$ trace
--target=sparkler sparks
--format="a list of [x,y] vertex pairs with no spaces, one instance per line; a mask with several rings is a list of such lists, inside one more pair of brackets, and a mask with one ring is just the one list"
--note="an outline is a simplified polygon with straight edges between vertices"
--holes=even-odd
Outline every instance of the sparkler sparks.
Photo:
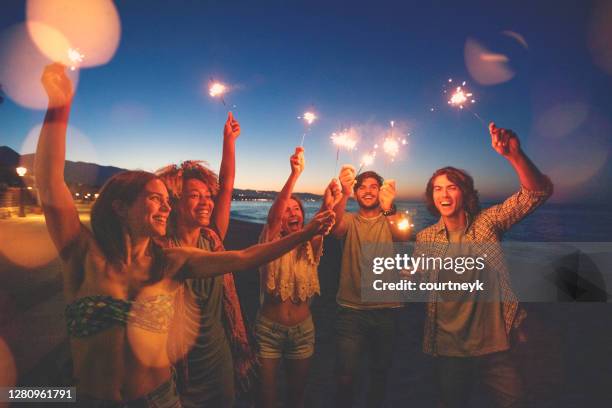
[[373,153],[369,153],[365,154],[362,156],[361,167],[368,166],[369,166],[372,164],[373,164],[376,154],[376,152],[371,152]]
[[296,117],[303,120],[307,123],[308,127],[307,130],[303,133],[301,142],[300,146],[302,146],[303,148],[304,141],[306,134],[310,131],[310,127],[312,124],[317,118],[317,117],[313,112],[307,111],[301,116]]
[[397,223],[397,227],[399,230],[404,231],[414,227],[414,225],[412,222],[412,217],[409,212],[410,211],[406,211],[405,214],[401,214],[401,218]]
[[383,145],[383,151],[393,159],[399,152],[399,144],[397,140],[391,137],[389,137],[384,140]]
[[84,55],[80,53],[78,49],[70,48],[69,48],[67,52],[69,61],[72,63],[70,67],[70,70],[74,71],[79,64],[83,62],[85,56]]
[[302,117],[298,117],[298,119],[303,119],[309,125],[311,125],[317,118],[317,117],[314,113],[310,112],[305,112]]
[[209,90],[209,95],[212,97],[222,96],[226,91],[227,90],[226,86],[221,83],[217,82],[215,82],[210,85]]
[[390,120],[390,125],[391,127],[389,136],[385,137],[382,147],[384,152],[390,159],[392,163],[399,152],[402,145],[406,145],[407,143],[406,139],[402,139],[398,137],[394,136],[394,128],[395,122]]
[[[448,104],[452,106],[458,107],[462,110],[469,103],[475,103],[476,101],[473,96],[473,93],[469,91],[466,87],[466,81],[463,81],[461,85],[456,87],[449,100],[448,99]],[[452,84],[452,78],[449,78],[448,82]],[[446,89],[443,93],[447,93]]]
[[333,142],[339,149],[344,148],[350,151],[354,149],[357,143],[357,141],[348,129],[346,129],[339,133],[333,133],[331,137]]

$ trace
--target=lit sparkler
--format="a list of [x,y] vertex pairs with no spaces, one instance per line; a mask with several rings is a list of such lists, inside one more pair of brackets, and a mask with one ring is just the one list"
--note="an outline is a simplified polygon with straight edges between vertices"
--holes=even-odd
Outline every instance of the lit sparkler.
[[79,64],[83,62],[85,56],[78,51],[80,50],[73,48],[69,48],[67,52],[69,61],[71,62],[70,70],[73,71],[76,69]]
[[209,94],[211,97],[215,97],[221,95],[223,95],[226,91],[226,86],[220,83],[214,83],[210,86],[209,90]]
[[404,231],[414,227],[414,225],[412,221],[412,218],[408,211],[406,211],[405,214],[400,214],[400,219],[397,223],[397,227],[400,231]]
[[384,139],[383,144],[383,150],[389,157],[393,162],[399,151],[401,145],[406,145],[407,143],[406,139],[402,139],[395,137],[393,132],[394,128],[394,121],[390,121],[391,128],[389,136]]
[[226,103],[223,96],[227,91],[227,86],[219,82],[212,82],[209,87],[209,95],[214,98],[219,97],[220,97],[221,100],[224,106],[226,106]]
[[306,133],[310,131],[310,127],[315,120],[319,118],[312,112],[308,111],[301,116],[296,117],[303,120],[307,123],[308,127],[306,131],[303,134],[300,146],[304,147],[303,146]]
[[[471,93],[467,87],[466,89],[466,81],[463,81],[460,86],[455,87],[453,92],[447,102],[451,106],[458,107],[462,109],[466,108],[487,128],[485,121],[475,112],[468,108],[470,105],[475,103],[476,101],[472,92]],[[452,78],[449,78],[447,82],[452,83]],[[444,93],[449,93],[445,88]]]
[[339,160],[339,156],[341,148],[351,151],[356,147],[357,141],[351,129],[344,129],[343,131],[338,133],[334,132],[331,137],[332,142],[337,146],[336,161],[334,175],[337,171],[337,169]]
[[379,146],[376,144],[373,149],[369,152],[363,155],[361,161],[360,166],[356,174],[357,175],[359,175],[364,167],[369,166],[370,166],[374,163],[376,156],[376,150]]
[[344,148],[350,151],[354,149],[357,143],[357,141],[348,129],[345,129],[344,131],[337,133],[333,132],[331,138],[333,142],[338,148],[338,151],[340,148]]
[[398,141],[391,137],[389,137],[384,140],[383,145],[383,151],[393,159],[395,158],[395,157],[399,152],[399,145]]
[[[452,106],[457,106],[462,109],[469,103],[475,103],[476,101],[473,96],[473,93],[469,91],[466,87],[466,81],[463,81],[461,85],[456,87],[449,100],[448,99],[448,104]],[[452,79],[449,79],[449,82],[452,82]]]
[[302,119],[309,125],[311,125],[317,118],[317,117],[314,113],[310,112],[305,112],[302,117],[298,117],[298,119]]

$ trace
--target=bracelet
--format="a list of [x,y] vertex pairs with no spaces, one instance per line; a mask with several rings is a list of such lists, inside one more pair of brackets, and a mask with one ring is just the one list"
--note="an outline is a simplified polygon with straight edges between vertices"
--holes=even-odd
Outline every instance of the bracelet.
[[388,210],[386,210],[382,211],[383,216],[388,216],[395,215],[397,211],[395,204],[392,204],[392,207]]

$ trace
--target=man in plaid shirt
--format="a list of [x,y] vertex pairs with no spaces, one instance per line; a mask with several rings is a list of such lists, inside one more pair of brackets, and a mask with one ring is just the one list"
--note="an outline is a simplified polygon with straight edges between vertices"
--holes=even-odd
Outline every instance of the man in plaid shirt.
[[507,407],[522,406],[523,388],[521,379],[509,352],[511,331],[518,326],[525,316],[511,288],[510,280],[500,243],[501,238],[506,231],[546,201],[552,193],[552,185],[523,152],[516,134],[510,130],[498,128],[492,122],[489,127],[493,149],[510,163],[518,175],[521,186],[520,190],[500,204],[481,210],[477,192],[472,179],[466,172],[452,167],[446,167],[436,171],[427,184],[426,195],[429,212],[440,217],[438,222],[418,233],[415,254],[437,257],[454,257],[469,255],[486,255],[486,267],[480,270],[474,269],[459,274],[452,270],[430,270],[425,276],[429,282],[484,282],[485,291],[467,292],[432,291],[428,298],[423,347],[424,352],[435,357],[435,373],[441,407],[462,407],[468,405],[472,383],[477,377],[490,391],[496,406]]

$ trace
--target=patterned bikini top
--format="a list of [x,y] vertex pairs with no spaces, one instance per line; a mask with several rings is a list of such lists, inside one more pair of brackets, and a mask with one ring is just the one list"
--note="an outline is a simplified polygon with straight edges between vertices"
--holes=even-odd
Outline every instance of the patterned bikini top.
[[104,295],[95,295],[81,298],[67,305],[65,312],[68,334],[74,337],[85,337],[94,335],[114,325],[125,325],[129,324],[156,333],[167,333],[174,311],[174,295],[158,295],[139,301],[119,299]]

